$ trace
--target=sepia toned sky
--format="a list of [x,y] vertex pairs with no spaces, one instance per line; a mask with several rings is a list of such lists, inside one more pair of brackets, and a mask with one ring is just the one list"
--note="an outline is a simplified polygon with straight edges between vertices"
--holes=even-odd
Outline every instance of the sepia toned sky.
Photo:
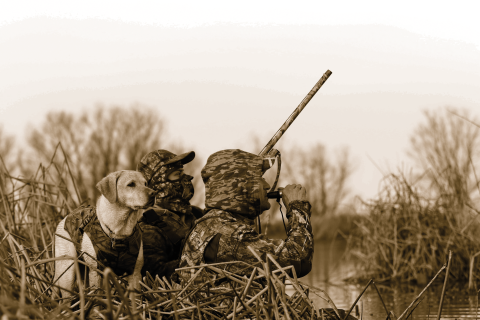
[[351,191],[364,197],[374,197],[383,172],[410,165],[406,152],[412,131],[422,120],[422,109],[436,110],[448,106],[468,109],[480,117],[480,21],[475,1],[388,1],[192,1],[11,1],[0,10],[0,122],[7,133],[14,134],[22,141],[25,128],[39,124],[49,110],[81,110],[98,104],[127,106],[136,102],[155,108],[167,121],[171,138],[180,140],[205,160],[209,154],[222,149],[239,147],[250,152],[259,153],[250,142],[252,135],[257,135],[266,143],[328,68],[333,74],[288,131],[282,143],[286,146],[298,145],[306,148],[320,142],[332,152],[342,147],[349,147],[357,168],[351,182]]

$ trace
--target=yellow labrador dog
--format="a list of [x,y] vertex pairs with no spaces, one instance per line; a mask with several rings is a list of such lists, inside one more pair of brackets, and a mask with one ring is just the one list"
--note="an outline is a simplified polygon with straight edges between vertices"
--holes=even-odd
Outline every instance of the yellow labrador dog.
[[[100,275],[95,271],[96,267],[101,270],[105,267],[110,267],[118,275],[129,274],[130,287],[138,289],[143,263],[143,244],[141,238],[141,229],[136,225],[142,211],[138,209],[153,205],[155,197],[153,190],[146,187],[146,180],[140,172],[124,170],[111,173],[100,181],[96,186],[102,194],[99,198],[96,206],[81,206],[70,213],[57,225],[55,240],[55,257],[68,256],[80,256],[90,268],[88,275],[88,286],[100,287]],[[56,284],[65,289],[72,290],[75,279],[75,269],[71,260],[55,260],[55,278]],[[71,295],[65,290],[61,290],[63,299]]]

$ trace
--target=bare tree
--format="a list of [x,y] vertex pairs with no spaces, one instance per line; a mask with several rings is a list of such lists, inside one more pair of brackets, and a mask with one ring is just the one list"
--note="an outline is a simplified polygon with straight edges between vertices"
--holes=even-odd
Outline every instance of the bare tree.
[[[350,177],[354,169],[348,149],[345,148],[338,151],[334,157],[328,154],[325,147],[322,144],[318,143],[306,149],[296,146],[288,148],[284,146],[282,148],[282,168],[278,186],[284,187],[288,184],[302,184],[307,190],[309,202],[312,204],[312,222],[316,224],[322,220],[325,216],[332,216],[342,212],[342,206],[345,202],[349,194],[348,183]],[[279,210],[277,205],[273,205],[269,211],[262,215],[262,222],[264,232],[268,232],[268,225],[272,222],[272,233],[278,236],[278,232],[283,233],[279,228],[281,224],[280,214],[275,213]],[[270,169],[265,175],[268,182],[273,182],[276,173],[276,169]],[[325,230],[315,234],[320,236],[329,230]]]
[[163,148],[168,149],[172,146],[164,142],[165,126],[164,121],[154,110],[134,103],[129,109],[116,106],[108,108],[99,105],[93,112],[85,110],[79,115],[63,111],[59,112],[50,112],[41,127],[32,129],[28,134],[28,142],[38,157],[34,160],[49,161],[58,143],[61,142],[72,168],[73,177],[77,184],[82,199],[94,199],[99,195],[94,185],[110,172],[121,170],[135,170],[138,163],[143,156],[150,151]]
[[[319,142],[312,147],[302,148],[292,144],[287,137],[283,137],[275,147],[281,152],[281,172],[277,187],[284,187],[288,184],[301,184],[307,189],[309,202],[312,206],[312,219],[316,222],[326,215],[334,215],[340,212],[341,207],[349,195],[348,181],[354,170],[349,151],[345,148],[340,150],[333,156],[327,153],[326,148]],[[281,215],[279,213],[279,206],[271,201],[272,207],[261,216],[262,232],[274,237],[282,237],[283,231]],[[263,139],[255,135],[250,135],[244,149],[257,154],[264,146],[271,136],[267,136]],[[263,176],[270,185],[274,183],[277,171],[277,162],[273,168],[269,169]]]
[[295,156],[295,161],[291,161],[284,166],[287,172],[288,179],[295,183],[300,183],[307,189],[309,200],[312,205],[312,209],[315,213],[311,217],[320,218],[328,214],[334,215],[339,212],[339,208],[349,194],[347,183],[349,178],[353,172],[353,165],[351,161],[349,151],[345,148],[338,151],[333,159],[328,155],[325,147],[318,143],[307,150],[296,147],[292,148],[289,153]]
[[478,119],[469,114],[467,110],[450,109],[446,108],[439,112],[424,111],[425,121],[419,125],[410,139],[411,147],[409,154],[425,172],[425,176],[429,182],[429,190],[433,190],[437,195],[453,197],[458,204],[462,205],[469,201],[472,191],[476,190],[477,180],[475,176],[475,167],[478,163],[480,152],[480,128],[470,123],[464,119],[479,123]]

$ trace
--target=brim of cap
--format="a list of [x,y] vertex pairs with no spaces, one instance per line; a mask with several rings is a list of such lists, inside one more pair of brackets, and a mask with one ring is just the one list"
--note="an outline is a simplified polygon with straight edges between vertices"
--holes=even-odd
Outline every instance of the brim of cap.
[[182,164],[186,164],[192,161],[195,157],[195,152],[193,151],[185,153],[176,156],[165,163],[164,164],[164,165],[173,164],[171,163],[181,162]]

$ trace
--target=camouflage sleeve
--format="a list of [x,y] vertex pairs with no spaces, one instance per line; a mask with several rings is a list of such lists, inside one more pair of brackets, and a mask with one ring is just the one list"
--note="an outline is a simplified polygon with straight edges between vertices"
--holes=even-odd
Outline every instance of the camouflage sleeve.
[[249,250],[248,246],[252,247],[261,253],[261,257],[265,260],[267,252],[272,254],[282,267],[293,265],[295,269],[297,276],[301,277],[309,273],[312,267],[312,260],[314,248],[312,229],[310,224],[311,206],[307,201],[293,201],[290,205],[290,210],[287,214],[288,223],[287,226],[287,238],[284,240],[270,239],[265,235],[259,234],[252,229],[245,226],[238,226],[230,237],[222,237],[220,249],[217,261],[227,261],[238,260],[253,263],[258,261]]
[[312,227],[310,223],[311,211],[311,206],[309,202],[305,201],[293,201],[290,205],[290,210],[287,214],[288,223],[287,226],[287,238],[276,249],[275,254],[278,258],[281,265],[283,261],[290,261],[294,266],[298,277],[306,275],[311,271],[314,246]]

